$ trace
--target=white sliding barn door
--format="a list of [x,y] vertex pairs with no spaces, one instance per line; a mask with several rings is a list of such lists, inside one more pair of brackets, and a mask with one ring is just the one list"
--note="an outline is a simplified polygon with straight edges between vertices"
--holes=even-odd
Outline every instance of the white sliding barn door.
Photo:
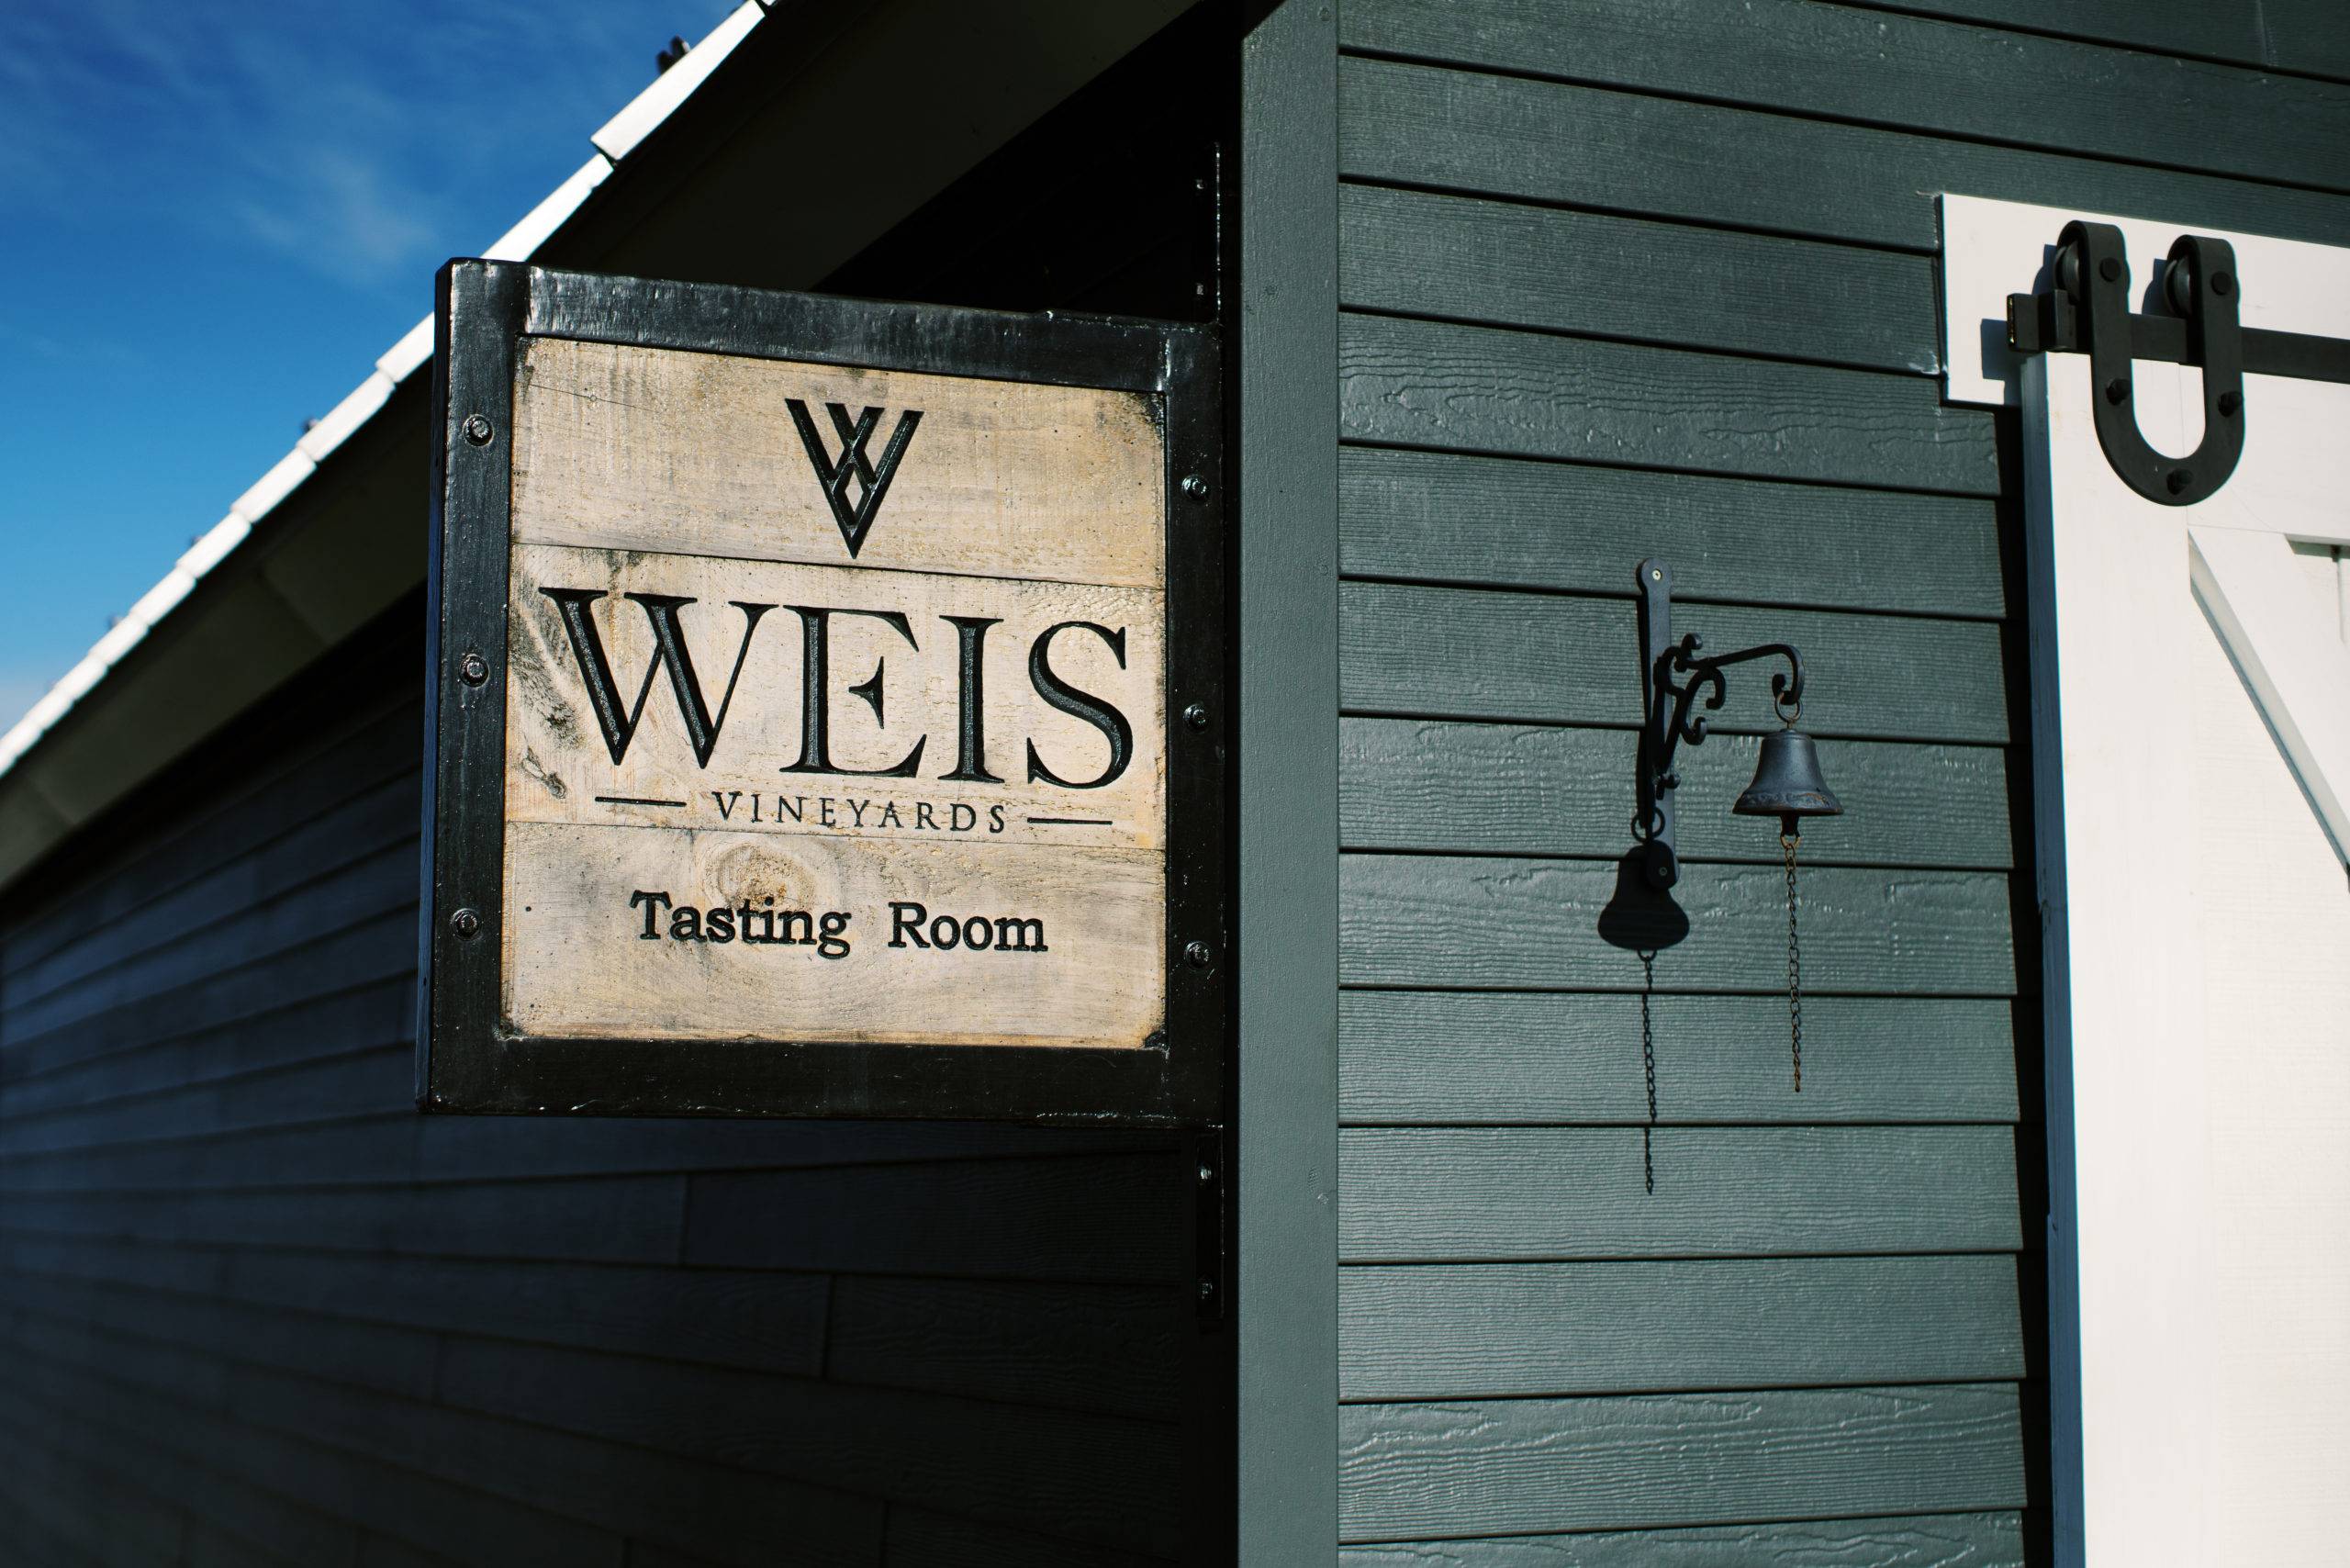
[[[2232,479],[2201,505],[2171,508],[2140,498],[2113,474],[2095,436],[2089,358],[2052,353],[2022,364],[2040,888],[2045,934],[2051,1157],[2052,1382],[2061,1559],[2095,1567],[2342,1563],[2350,1516],[2350,654],[2337,545],[2350,545],[2350,386],[2248,375],[2244,456]],[[2246,325],[2342,336],[2350,298],[2350,253],[2221,234],[2236,242]],[[1998,294],[2046,286],[2030,265],[2073,214],[1945,197],[1953,342],[2000,302],[1966,297],[1967,272],[1992,273],[2002,223],[2029,237],[2025,264],[1998,281]],[[2141,430],[2158,451],[2185,454],[2200,440],[2199,372],[2141,361],[2132,369]],[[2132,302],[2143,301],[2168,241],[2191,226],[2130,223]]]

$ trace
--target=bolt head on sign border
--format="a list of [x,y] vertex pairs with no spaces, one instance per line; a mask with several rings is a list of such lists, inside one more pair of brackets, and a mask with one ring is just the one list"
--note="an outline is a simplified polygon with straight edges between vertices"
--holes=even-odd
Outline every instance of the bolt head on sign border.
[[456,261],[440,275],[420,1060],[419,1101],[427,1110],[1029,1119],[1173,1125],[1217,1120],[1225,1001],[1223,487],[1218,344],[1204,327],[904,306]]

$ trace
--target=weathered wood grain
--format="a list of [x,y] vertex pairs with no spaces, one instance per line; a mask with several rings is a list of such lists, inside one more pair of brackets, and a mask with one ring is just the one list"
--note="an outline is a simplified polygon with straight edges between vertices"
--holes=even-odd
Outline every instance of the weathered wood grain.
[[1437,7],[1401,0],[1367,0],[1342,13],[1347,46],[1485,68],[1684,95],[1844,120],[2323,188],[2350,190],[2350,88],[2197,61],[2160,59],[2061,39],[1991,30],[1916,17],[1778,0],[1671,0],[1628,9],[1599,0],[1472,0]]
[[1580,333],[1922,375],[1941,372],[1932,263],[1922,257],[1395,189],[1350,185],[1340,190],[1340,298],[1349,308]]
[[1940,243],[1933,194],[1946,190],[2090,211],[2165,213],[2180,222],[2338,244],[2350,241],[2350,205],[2333,194],[2157,168],[1602,89],[1377,60],[1340,62],[1340,169],[1346,176],[1734,226],[1804,238],[1932,252]]
[[[1792,1093],[1785,997],[1665,995],[1649,998],[1659,1119],[1666,1123],[2012,1122],[2018,1114],[2011,1003],[2000,1001],[1811,996],[1804,1000],[1806,1083],[1800,1097]],[[1340,996],[1340,1114],[1350,1124],[1629,1124],[1647,1120],[1639,996],[1350,990]]]
[[1759,1518],[1988,1509],[2020,1506],[2024,1488],[2020,1406],[2014,1384],[1993,1383],[1445,1404],[1345,1406],[1341,1412],[1341,1534],[1349,1541],[1432,1535],[1592,1529]]
[[1348,1546],[1340,1553],[1340,1568],[1755,1568],[1759,1565],[1832,1563],[1839,1568],[2023,1568],[2026,1562],[2020,1517],[2006,1512],[1706,1527],[1634,1531],[1393,1542]]
[[[1069,843],[1152,847],[1164,843],[1165,599],[1156,590],[521,544],[511,554],[505,807],[509,822],[626,823],[654,829],[763,826],[769,834],[991,844]],[[548,588],[601,594],[586,608],[623,706],[650,689],[615,764],[562,613]],[[1069,622],[1105,627],[1123,645],[1083,632],[1055,635],[1046,654],[1052,674],[1123,716],[1131,730],[1124,768],[1099,787],[1080,787],[1109,771],[1113,746],[1097,726],[1051,705],[1031,681],[1032,649],[1047,630]],[[632,592],[688,599],[675,613],[712,725],[708,755],[699,756],[670,673],[663,674],[651,614],[623,598]],[[952,616],[990,622],[979,644],[979,755],[966,759],[960,742],[963,645]],[[840,772],[808,771],[807,646],[811,636],[823,639],[823,759]],[[1109,830],[1032,825],[1042,818],[1109,819]],[[1028,748],[1068,786],[1039,781],[1024,764]],[[818,633],[792,606],[831,607]],[[769,607],[755,622],[730,600]],[[913,773],[889,774],[919,754]]]
[[[1655,902],[1635,865],[1610,862],[1350,854],[1340,864],[1341,983],[1364,986],[1639,990],[1645,983],[1638,947],[1656,948],[1655,984],[1661,990],[1771,991],[1785,984],[1786,924],[1784,873],[1778,867],[1685,864],[1672,897],[1682,916]],[[2008,879],[1995,873],[1818,868],[1799,874],[1800,923],[1805,981],[1808,990],[1886,994],[2006,996],[2016,989]]]
[[2011,1132],[2000,1126],[1657,1128],[1647,1136],[1656,1187],[1644,1191],[1643,1129],[1350,1129],[1340,1135],[1340,1257],[1350,1263],[2012,1250],[2020,1245]]
[[[1164,1019],[1164,598],[1158,590],[520,544],[512,551],[506,729],[502,1026],[537,1036],[1139,1047]],[[583,611],[624,688],[652,691],[662,666],[651,609],[639,616],[624,593],[685,599],[709,613],[677,631],[688,643],[725,633],[670,684],[699,678],[709,709],[693,716],[682,690],[615,742],[591,708],[582,656],[552,593],[596,593]],[[1050,632],[1075,623],[1110,632],[1053,639],[1046,653],[1057,678],[1117,712],[1123,738],[1049,703],[1031,677]],[[997,922],[1028,923],[1021,952],[999,951]],[[853,605],[871,613],[814,620],[788,607]],[[783,624],[722,609],[744,602],[786,608]],[[774,924],[797,910],[803,929],[779,945]],[[689,732],[706,717],[727,722],[699,747]],[[957,621],[990,622],[988,638],[958,635]]]
[[1341,319],[1340,430],[1348,440],[1969,495],[1997,495],[1999,480],[1988,411],[1942,404],[1937,386],[1920,378],[1396,318],[1348,314]]
[[1658,554],[1673,564],[1676,591],[1690,599],[1989,617],[2005,612],[1995,506],[1990,500],[1445,454],[1348,446],[1340,454],[1342,566],[1353,575],[1612,594],[1622,592],[1636,562]]
[[[1616,855],[1628,848],[1639,737],[1626,731],[1351,718],[1340,729],[1341,843],[1349,848],[1519,854]],[[1865,863],[2001,868],[2012,863],[2004,751],[1994,747],[1920,745],[1830,739],[1818,745],[1821,767],[1846,809],[1844,817],[1808,823],[1803,851],[1808,864]],[[1723,735],[1677,754],[1679,853],[1696,858],[1778,859],[1778,846],[1726,810],[1752,778],[1759,737]]]
[[2017,1379],[2026,1372],[2014,1260],[2005,1256],[1966,1256],[1345,1268],[1340,1274],[1340,1395],[1350,1402],[1448,1400],[1632,1392]]
[[[1641,721],[1637,610],[1632,599],[1528,595],[1360,582],[1340,585],[1341,702],[1348,712],[1599,724],[1635,729]],[[1699,633],[1708,652],[1784,641],[1802,651],[1807,673],[1802,728],[1816,734],[1942,742],[2003,743],[2009,737],[1999,627],[1984,622],[1691,604],[1676,608],[1675,631]],[[1759,663],[1727,671],[1730,695],[1724,709],[1707,715],[1715,731],[1758,733],[1780,727],[1771,712],[1768,666]]]
[[[526,823],[509,825],[504,1015],[517,1033],[549,1036],[1042,1045],[1138,1049],[1164,1021],[1164,855],[1155,850],[896,841],[883,854],[858,841],[797,834]],[[677,924],[648,925],[649,913],[630,901],[643,890],[673,895],[676,909],[722,913],[805,912],[804,943],[680,940]],[[917,914],[929,923],[920,944],[898,926]],[[976,934],[972,945],[947,932],[948,925]]]
[[[1137,394],[545,339],[525,339],[516,376],[512,525],[517,542],[912,570],[1158,588],[1164,584],[1165,466],[1155,398]],[[824,405],[839,402],[854,422],[867,407],[882,409],[866,452],[878,471],[907,410],[920,413],[859,547],[851,551],[788,404],[802,401],[829,460],[838,462],[842,442]]]

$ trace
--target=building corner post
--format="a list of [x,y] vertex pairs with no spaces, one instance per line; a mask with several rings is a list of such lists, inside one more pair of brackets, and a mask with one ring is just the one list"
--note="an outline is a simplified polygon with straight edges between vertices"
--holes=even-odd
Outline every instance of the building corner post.
[[1338,1531],[1337,1107],[1337,0],[1282,0],[1241,39],[1237,280],[1230,314],[1237,340],[1238,812],[1238,977],[1235,1109],[1237,1146],[1236,1560],[1244,1568],[1301,1568],[1337,1562]]

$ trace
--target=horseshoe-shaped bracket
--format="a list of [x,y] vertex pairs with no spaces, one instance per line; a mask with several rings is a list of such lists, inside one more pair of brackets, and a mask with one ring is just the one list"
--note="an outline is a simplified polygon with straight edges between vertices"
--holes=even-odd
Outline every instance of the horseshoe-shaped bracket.
[[[2205,500],[2225,484],[2240,460],[2244,438],[2244,336],[2239,322],[2240,288],[2232,245],[2217,238],[2183,234],[2172,245],[2164,273],[2161,297],[2180,321],[2132,315],[2128,258],[2121,231],[2112,225],[2074,219],[2061,232],[2050,291],[2009,297],[2009,344],[2023,352],[2087,352],[2091,357],[2095,424],[2102,449],[2117,476],[2137,494],[2163,505],[2185,506]],[[2197,450],[2184,458],[2165,457],[2146,442],[2137,421],[2132,362],[2134,349],[2155,323],[2184,333],[2184,353],[2174,357],[2202,368],[2204,433]]]

